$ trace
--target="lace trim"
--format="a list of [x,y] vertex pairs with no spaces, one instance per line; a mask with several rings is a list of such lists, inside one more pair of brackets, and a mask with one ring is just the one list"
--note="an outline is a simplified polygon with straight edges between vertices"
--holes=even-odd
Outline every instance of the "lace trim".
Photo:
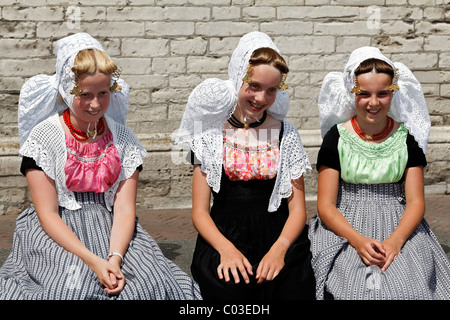
[[343,127],[342,125],[338,125],[337,127],[341,138],[345,140],[348,145],[356,152],[365,156],[363,157],[374,159],[378,159],[388,157],[393,154],[397,152],[397,150],[403,148],[405,139],[408,133],[407,129],[405,128],[403,124],[400,124],[399,128],[389,137],[384,141],[380,143],[369,143],[362,140],[357,136]]
[[225,145],[237,150],[239,150],[245,152],[261,152],[270,151],[270,150],[279,146],[279,140],[277,139],[266,144],[259,146],[251,147],[253,146],[248,146],[234,142],[231,141],[224,137],[223,140]]
[[273,192],[269,203],[269,207],[268,211],[271,212],[276,211],[280,204],[283,198],[289,198],[292,193],[292,180],[296,180],[306,173],[310,172],[312,170],[308,156],[303,147],[300,137],[296,128],[292,125],[284,121],[284,131],[280,149],[280,164]]
[[68,153],[75,156],[77,160],[83,161],[86,162],[94,162],[103,158],[107,153],[107,148],[113,144],[113,143],[111,140],[106,146],[103,152],[98,156],[91,158],[79,156],[76,151],[72,150],[69,147],[67,150]]

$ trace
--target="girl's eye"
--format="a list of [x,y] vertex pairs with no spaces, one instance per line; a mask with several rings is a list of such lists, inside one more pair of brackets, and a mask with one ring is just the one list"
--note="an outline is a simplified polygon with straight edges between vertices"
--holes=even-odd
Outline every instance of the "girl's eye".
[[269,93],[273,94],[277,92],[279,90],[276,88],[271,88],[270,90],[269,88]]

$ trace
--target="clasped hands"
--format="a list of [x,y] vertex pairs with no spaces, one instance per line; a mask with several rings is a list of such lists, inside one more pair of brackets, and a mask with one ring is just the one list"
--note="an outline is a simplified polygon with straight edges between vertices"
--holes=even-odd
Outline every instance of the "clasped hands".
[[95,262],[88,264],[91,269],[95,272],[100,282],[104,287],[104,291],[108,294],[112,295],[116,295],[120,293],[123,289],[125,285],[125,278],[122,272],[120,267],[122,262],[120,257],[116,256],[113,256],[107,261],[101,258],[95,259]]
[[397,256],[401,249],[401,245],[397,242],[390,238],[387,239],[380,243],[378,240],[362,236],[353,246],[356,250],[358,254],[367,266],[374,265],[380,267],[382,271],[386,271],[389,266],[394,260]]

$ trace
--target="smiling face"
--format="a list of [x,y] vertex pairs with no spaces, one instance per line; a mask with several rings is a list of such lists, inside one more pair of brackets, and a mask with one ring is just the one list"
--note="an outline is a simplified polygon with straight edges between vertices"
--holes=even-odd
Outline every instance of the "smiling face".
[[248,84],[244,81],[238,93],[238,103],[237,112],[235,114],[241,122],[244,122],[244,117],[251,118],[245,122],[249,123],[261,118],[263,112],[269,108],[274,103],[281,80],[281,72],[273,66],[266,64],[262,64],[253,67],[250,75],[251,79]]
[[357,77],[360,93],[355,95],[355,105],[357,116],[357,123],[364,132],[377,132],[384,128],[387,120],[387,114],[390,108],[393,94],[390,88],[392,81],[391,76],[385,73],[368,72],[358,75]]
[[71,119],[72,123],[77,129],[86,130],[89,124],[99,120],[105,113],[109,104],[110,98],[110,89],[111,75],[99,72],[88,74],[85,73],[78,76],[78,85],[82,92],[82,93],[74,98],[71,110]]

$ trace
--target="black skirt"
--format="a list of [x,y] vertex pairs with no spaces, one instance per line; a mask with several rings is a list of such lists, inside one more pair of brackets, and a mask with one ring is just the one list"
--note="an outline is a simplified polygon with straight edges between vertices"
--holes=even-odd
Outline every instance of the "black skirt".
[[[220,192],[218,193],[213,192],[213,205],[211,209],[211,217],[222,234],[233,243],[238,250],[247,258],[252,265],[254,276],[260,261],[278,238],[284,226],[289,214],[287,200],[283,199],[280,206],[276,212],[267,212],[268,204],[275,183],[275,179],[266,180],[230,181],[223,171]],[[199,285],[204,299],[274,300],[279,299],[285,300],[292,299],[315,299],[315,282],[311,264],[310,243],[307,236],[308,232],[307,224],[298,239],[291,246],[285,256],[285,266],[273,281],[268,281],[262,284],[256,284],[257,280],[250,275],[251,283],[247,285],[242,278],[238,285],[233,280],[226,282],[218,277],[217,268],[220,263],[220,254],[199,235],[197,241],[191,268],[192,275]]]

